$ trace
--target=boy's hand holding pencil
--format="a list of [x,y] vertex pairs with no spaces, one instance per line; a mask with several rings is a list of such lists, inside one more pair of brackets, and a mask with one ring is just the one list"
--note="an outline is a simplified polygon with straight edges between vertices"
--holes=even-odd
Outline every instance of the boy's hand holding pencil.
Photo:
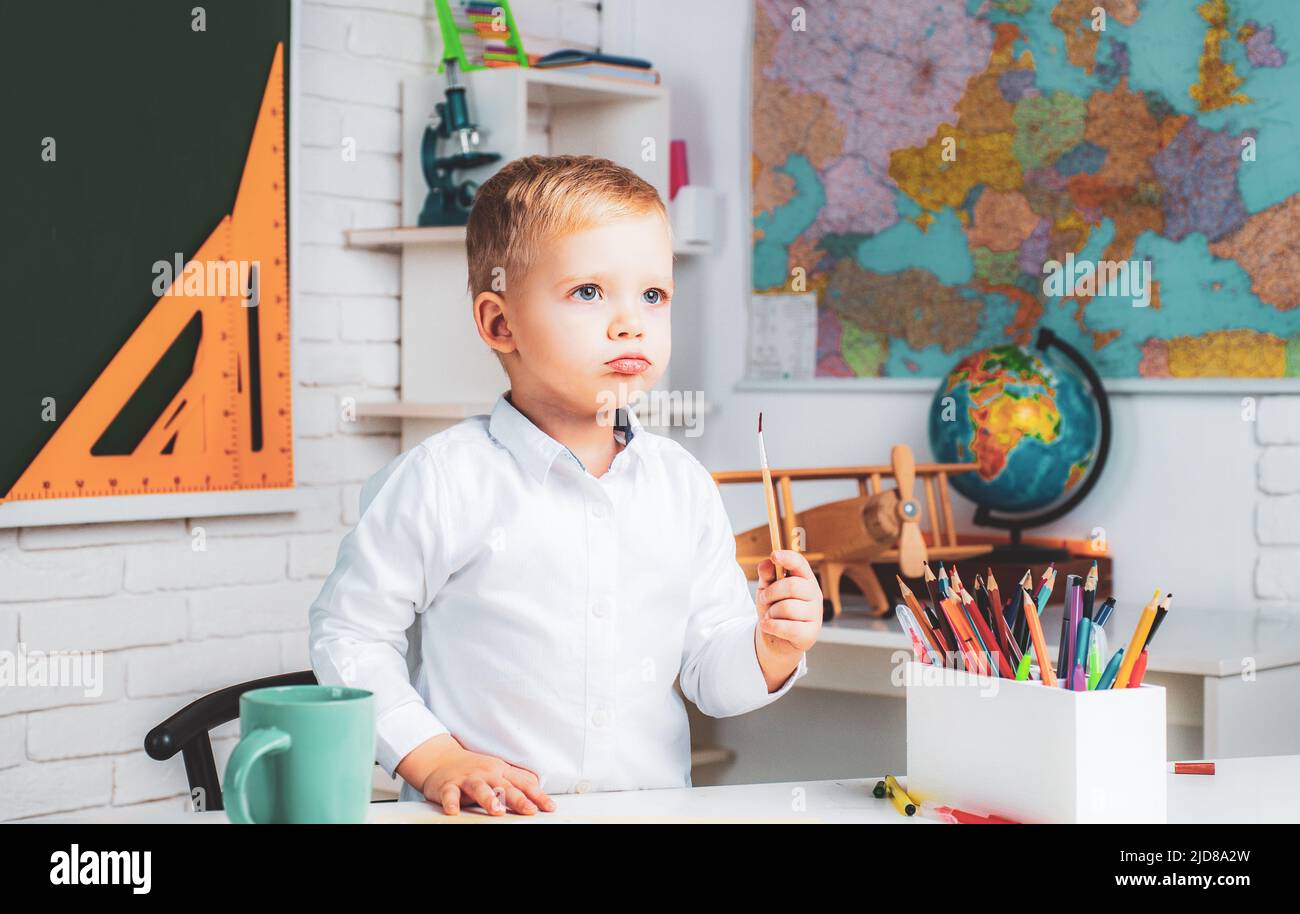
[[[758,565],[759,584],[756,600],[759,616],[756,645],[759,660],[771,692],[780,686],[797,666],[801,655],[815,644],[821,628],[823,615],[823,595],[819,584],[805,556],[794,550],[779,549]],[[783,570],[785,576],[777,578],[777,566]]]
[[760,411],[758,419],[758,447],[772,547],[771,557],[762,561],[757,568],[760,585],[756,599],[759,616],[755,639],[756,651],[770,692],[775,691],[797,667],[802,654],[816,643],[823,617],[823,595],[818,582],[806,558],[797,551],[783,548],[774,488],[764,445],[762,415]]

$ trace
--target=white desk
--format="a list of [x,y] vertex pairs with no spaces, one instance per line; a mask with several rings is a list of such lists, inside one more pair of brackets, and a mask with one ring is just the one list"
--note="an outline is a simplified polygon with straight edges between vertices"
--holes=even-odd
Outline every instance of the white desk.
[[[1216,758],[1300,754],[1300,619],[1293,616],[1268,617],[1259,613],[1212,612],[1175,608],[1161,628],[1151,653],[1145,681],[1166,687],[1171,758]],[[891,655],[896,651],[910,652],[910,645],[894,620],[847,616],[824,625],[822,635],[809,656],[809,673],[794,687],[903,698],[903,689],[891,683]],[[1111,650],[1127,644],[1141,607],[1118,608],[1107,626]],[[1043,625],[1053,657],[1060,628],[1060,609],[1047,611]],[[1191,736],[1181,739],[1175,728],[1181,728]],[[1198,730],[1201,744],[1193,744]]]
[[[464,812],[458,817],[445,817],[434,803],[372,803],[369,823],[508,824],[651,822],[748,822],[894,824],[938,824],[927,819],[901,816],[889,801],[875,799],[871,792],[879,777],[872,778],[564,795],[555,796],[557,812],[493,817],[477,812]],[[1300,779],[1300,756],[1219,760],[1215,776],[1169,774],[1168,819],[1169,823],[1300,823],[1300,793],[1294,786]],[[155,809],[143,811],[115,810],[42,817],[25,822],[99,822],[227,824],[226,812],[194,813]]]

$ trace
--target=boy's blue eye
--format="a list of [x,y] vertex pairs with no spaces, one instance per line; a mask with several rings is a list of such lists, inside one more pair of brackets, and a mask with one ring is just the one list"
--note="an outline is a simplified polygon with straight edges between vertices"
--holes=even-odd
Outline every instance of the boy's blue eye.
[[646,290],[643,294],[644,300],[649,304],[653,305],[661,303],[663,299],[663,292],[656,288]]
[[592,284],[586,284],[577,288],[571,294],[577,296],[581,301],[590,302],[596,300],[599,292],[598,287]]

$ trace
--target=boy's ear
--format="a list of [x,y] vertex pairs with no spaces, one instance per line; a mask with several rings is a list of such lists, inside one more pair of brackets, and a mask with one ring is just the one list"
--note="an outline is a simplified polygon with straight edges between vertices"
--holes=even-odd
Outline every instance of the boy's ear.
[[488,346],[499,354],[514,352],[516,348],[515,341],[509,327],[505,312],[505,304],[503,299],[497,292],[483,291],[475,298],[472,306],[474,318],[479,335]]

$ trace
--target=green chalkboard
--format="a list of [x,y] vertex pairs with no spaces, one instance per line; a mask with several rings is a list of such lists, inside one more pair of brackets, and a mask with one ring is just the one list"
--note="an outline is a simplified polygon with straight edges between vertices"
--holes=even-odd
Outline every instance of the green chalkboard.
[[[155,303],[155,263],[180,255],[187,260],[232,208],[276,45],[284,44],[286,135],[289,117],[290,0],[6,0],[0,8],[0,258],[4,280],[0,287],[0,496],[6,493]],[[128,454],[189,374],[198,340],[197,326],[185,329],[94,447],[96,454]],[[56,421],[49,421],[48,398],[53,398]]]

